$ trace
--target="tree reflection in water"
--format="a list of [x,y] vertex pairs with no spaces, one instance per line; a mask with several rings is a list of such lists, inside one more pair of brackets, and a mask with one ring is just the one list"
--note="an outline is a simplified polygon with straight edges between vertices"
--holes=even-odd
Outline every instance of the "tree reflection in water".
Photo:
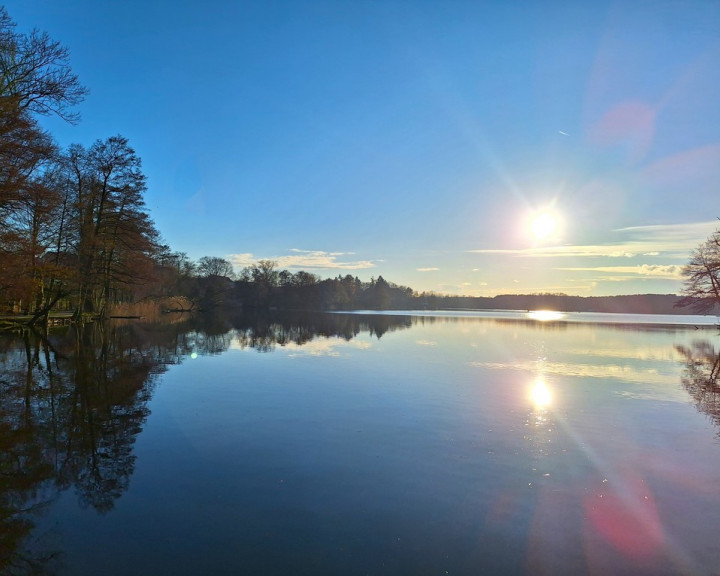
[[683,385],[693,399],[698,410],[707,415],[716,426],[720,427],[720,374],[720,353],[716,352],[715,347],[707,340],[693,342],[691,347],[681,346],[675,346],[677,350],[683,358],[685,365],[681,379]]
[[65,490],[73,487],[81,504],[103,514],[109,512],[128,486],[135,467],[134,443],[150,413],[148,407],[158,375],[192,354],[220,354],[234,343],[263,352],[291,343],[303,345],[319,337],[340,337],[349,341],[363,331],[379,338],[388,331],[411,327],[411,318],[399,316],[369,316],[346,314],[279,314],[271,316],[239,317],[196,317],[160,324],[145,324],[134,321],[120,321],[51,330],[48,334],[0,335],[0,574],[52,573],[54,563],[61,561],[61,553],[53,549],[50,537],[33,534],[37,516]]
[[[82,505],[92,507],[102,514],[112,509],[115,501],[127,488],[134,469],[133,444],[148,414],[147,403],[151,395],[154,379],[164,365],[147,344],[143,345],[144,333],[126,326],[90,324],[81,329],[69,328],[47,334],[26,333],[22,336],[0,340],[0,445],[0,547],[3,553],[0,559],[0,569],[13,573],[33,572],[57,554],[43,549],[43,542],[26,542],[34,524],[34,516],[63,490],[73,486]],[[163,345],[162,360],[167,360],[170,347]]]

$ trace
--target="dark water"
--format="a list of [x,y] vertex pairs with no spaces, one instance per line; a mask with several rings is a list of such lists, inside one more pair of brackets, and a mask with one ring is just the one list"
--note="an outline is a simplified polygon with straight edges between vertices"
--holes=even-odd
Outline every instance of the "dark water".
[[720,338],[713,328],[547,323],[504,318],[329,315],[202,321],[155,326],[132,323],[62,329],[48,336],[0,337],[0,573],[93,575],[302,574],[396,575],[491,574],[716,574],[720,569],[720,428]]

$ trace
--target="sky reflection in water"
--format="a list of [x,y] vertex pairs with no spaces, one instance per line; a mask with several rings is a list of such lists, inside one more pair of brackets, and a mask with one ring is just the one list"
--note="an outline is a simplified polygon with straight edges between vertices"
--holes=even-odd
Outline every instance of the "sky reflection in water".
[[[127,388],[125,399],[112,378],[103,387],[114,391],[108,408],[94,409],[92,426],[73,416],[75,429],[89,426],[99,439],[97,450],[75,435],[72,470],[65,466],[71,449],[64,431],[66,404],[85,394],[77,379],[81,367],[61,341],[54,344],[66,358],[58,360],[54,384],[56,440],[43,448],[62,479],[44,514],[35,515],[32,542],[43,538],[60,550],[57,574],[253,574],[538,574],[646,574],[711,573],[720,562],[714,536],[720,526],[720,488],[715,333],[679,327],[645,330],[624,327],[472,318],[338,317],[268,322],[178,332],[157,342],[151,332],[118,332],[111,348],[122,358],[176,358],[156,375],[152,388]],[[22,406],[24,344],[3,353],[5,395],[18,392],[15,404],[3,404],[4,430],[13,425],[12,410]],[[114,454],[130,457],[129,480],[107,500],[77,497],[106,486],[113,467],[93,468],[92,462],[115,458]],[[141,425],[129,429],[124,451],[113,451],[113,438],[122,433],[122,406],[132,405]],[[38,425],[54,412],[37,409]],[[32,401],[48,407],[48,395]],[[42,365],[33,374],[42,381]],[[102,513],[93,505],[105,501]]]

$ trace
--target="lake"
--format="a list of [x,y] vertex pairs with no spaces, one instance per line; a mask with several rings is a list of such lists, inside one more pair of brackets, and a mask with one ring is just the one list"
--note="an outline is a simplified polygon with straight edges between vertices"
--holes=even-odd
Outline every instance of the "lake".
[[666,317],[459,311],[426,313],[279,315],[270,317],[194,319],[162,325],[122,322],[54,330],[47,335],[0,336],[0,572],[81,575],[236,575],[717,574],[720,567],[720,339],[716,317]]

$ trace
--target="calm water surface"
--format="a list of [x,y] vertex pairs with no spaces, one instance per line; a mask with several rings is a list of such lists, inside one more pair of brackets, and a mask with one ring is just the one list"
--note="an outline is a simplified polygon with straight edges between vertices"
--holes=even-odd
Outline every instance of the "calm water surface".
[[720,385],[720,337],[710,318],[685,318],[686,326],[655,317],[656,325],[633,325],[632,320],[596,325],[573,317],[532,319],[523,313],[424,316],[339,314],[152,326],[131,324],[52,332],[49,337],[2,337],[0,347],[0,573],[89,575],[308,574],[386,575],[565,574],[717,574],[720,569]]

